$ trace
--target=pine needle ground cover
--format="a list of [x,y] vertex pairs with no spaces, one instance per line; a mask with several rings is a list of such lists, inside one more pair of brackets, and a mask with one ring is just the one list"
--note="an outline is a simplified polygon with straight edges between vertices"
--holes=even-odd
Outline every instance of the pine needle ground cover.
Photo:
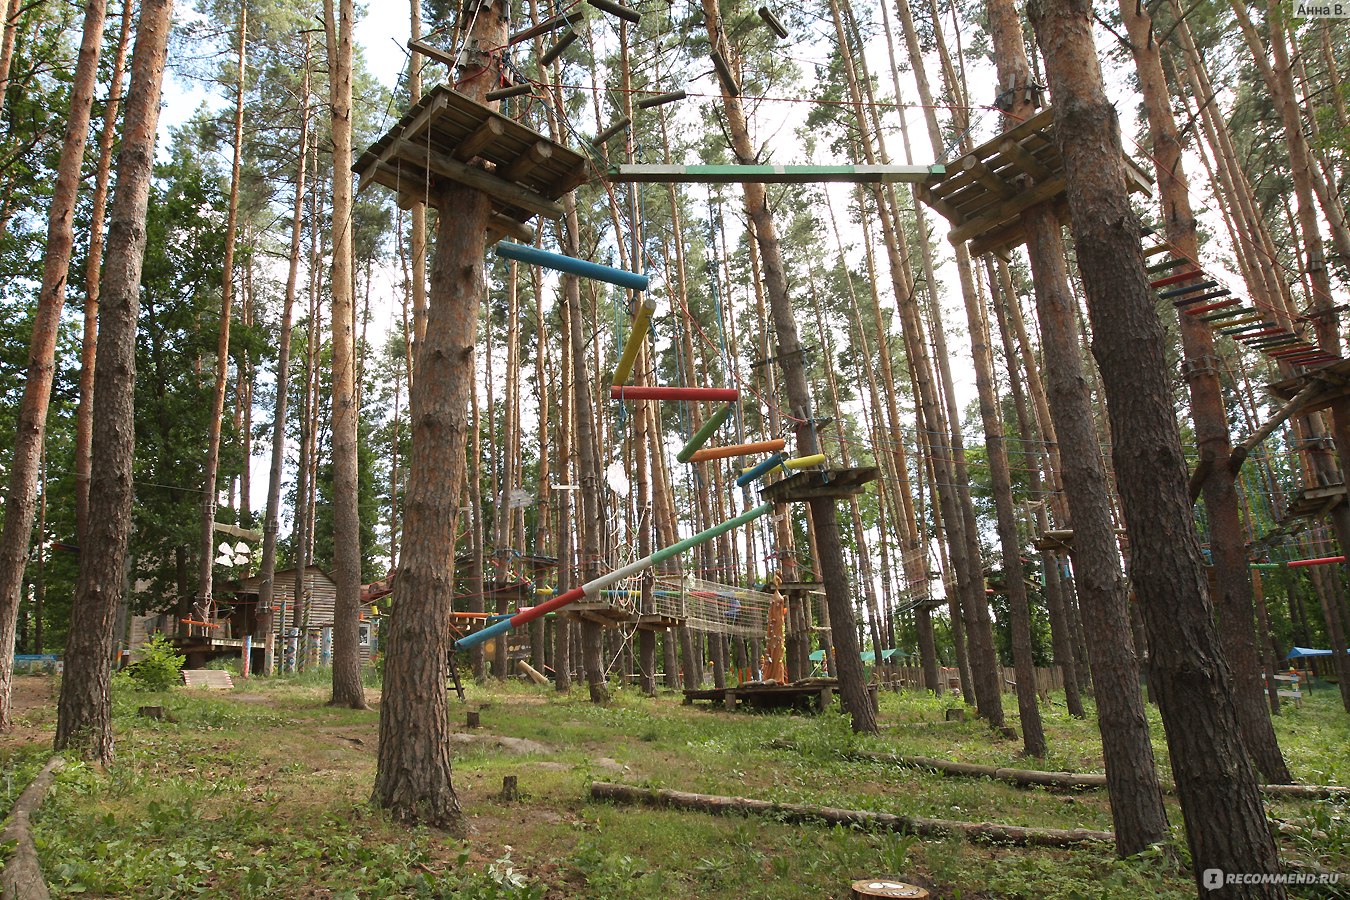
[[[327,687],[315,677],[249,681],[230,695],[175,690],[152,694],[119,689],[115,699],[119,762],[106,773],[75,763],[61,773],[35,824],[42,864],[55,896],[168,897],[756,898],[844,898],[853,879],[898,874],[931,886],[935,896],[957,898],[1194,897],[1184,861],[1162,851],[1121,862],[1105,846],[1070,850],[1014,847],[656,809],[590,802],[591,780],[966,821],[1110,830],[1105,791],[1052,792],[908,769],[859,755],[859,751],[929,756],[1024,768],[1102,771],[1095,726],[1069,718],[1058,705],[1045,709],[1051,756],[1038,762],[1020,759],[1017,741],[997,739],[978,721],[944,722],[944,701],[907,694],[882,694],[880,737],[855,738],[843,716],[734,713],[682,706],[673,693],[649,699],[623,689],[606,708],[520,684],[470,686],[467,708],[452,700],[452,716],[476,708],[483,725],[456,736],[456,784],[472,828],[467,842],[395,825],[368,803],[374,773],[377,712],[326,708]],[[1328,690],[1276,719],[1282,745],[1301,782],[1345,784],[1350,773],[1350,726]],[[1281,801],[1268,807],[1288,833],[1281,839],[1285,858],[1350,874],[1350,809],[1329,801]],[[44,758],[54,714],[49,705],[25,713],[25,730],[0,744],[0,760],[14,795]],[[517,775],[521,796],[506,803],[497,798],[505,775]],[[174,721],[138,717],[138,705],[161,704]],[[1176,847],[1185,855],[1179,809],[1169,800]],[[1166,759],[1161,729],[1153,722],[1159,760]]]

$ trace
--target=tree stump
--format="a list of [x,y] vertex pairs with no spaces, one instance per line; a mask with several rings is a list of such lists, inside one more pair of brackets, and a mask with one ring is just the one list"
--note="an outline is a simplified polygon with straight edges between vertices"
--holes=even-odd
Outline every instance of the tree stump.
[[515,774],[503,776],[502,788],[497,798],[498,801],[505,803],[513,802],[519,799],[518,778]]
[[966,718],[966,712],[964,708],[950,708],[945,711],[945,721],[964,721]]
[[856,881],[851,885],[851,897],[857,900],[870,900],[870,898],[929,898],[930,894],[927,890],[921,887],[886,878],[864,879]]
[[480,715],[479,711],[471,710],[466,712],[466,727],[471,728],[476,728],[480,726]]

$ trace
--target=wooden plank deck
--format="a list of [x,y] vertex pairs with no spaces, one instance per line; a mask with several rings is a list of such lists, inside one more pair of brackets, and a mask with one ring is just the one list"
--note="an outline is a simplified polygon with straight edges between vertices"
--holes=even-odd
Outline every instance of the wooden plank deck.
[[[352,169],[360,176],[359,191],[374,183],[398,192],[402,206],[425,198],[431,186],[442,178],[470,185],[493,197],[494,223],[489,232],[497,237],[509,235],[528,242],[534,233],[521,224],[538,214],[557,219],[563,213],[559,198],[589,179],[587,158],[506,116],[441,84],[422,97],[403,118],[361,155]],[[470,165],[475,158],[492,164],[492,168]]]
[[817,497],[844,498],[864,492],[866,484],[876,479],[880,471],[875,466],[822,471],[810,470],[800,472],[764,487],[762,491],[763,498],[776,503],[801,502]]
[[[1025,240],[1020,221],[1021,212],[1049,203],[1062,222],[1068,217],[1065,195],[1064,165],[1055,142],[1053,110],[1046,108],[1017,126],[997,135],[946,166],[946,176],[936,183],[917,187],[918,198],[945,217],[952,226],[948,238],[954,244],[969,240],[972,255],[993,252],[1005,253]],[[1150,176],[1128,156],[1124,157],[1130,190],[1151,194]]]
[[228,671],[207,669],[186,669],[181,672],[184,684],[188,687],[200,688],[214,690],[232,690],[234,686],[231,675]]
[[[710,702],[715,706],[720,706],[733,711],[741,705],[757,708],[789,708],[821,711],[828,708],[838,690],[838,680],[833,678],[814,678],[791,684],[749,683],[723,689],[687,689],[683,691],[685,705],[691,705],[696,702]],[[875,708],[878,701],[877,685],[869,685],[868,690]]]

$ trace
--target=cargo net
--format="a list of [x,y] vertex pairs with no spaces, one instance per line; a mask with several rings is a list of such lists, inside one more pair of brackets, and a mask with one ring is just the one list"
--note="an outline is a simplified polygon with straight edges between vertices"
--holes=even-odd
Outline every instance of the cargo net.
[[772,595],[754,590],[721,584],[690,577],[658,576],[653,593],[657,607],[681,611],[663,612],[668,615],[685,618],[687,626],[707,632],[761,638],[767,631],[768,616]]

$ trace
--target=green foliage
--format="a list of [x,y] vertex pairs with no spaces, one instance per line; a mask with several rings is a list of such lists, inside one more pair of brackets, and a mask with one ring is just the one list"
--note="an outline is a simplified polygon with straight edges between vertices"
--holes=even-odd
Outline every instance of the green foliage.
[[169,638],[162,634],[155,634],[143,645],[141,658],[127,667],[127,674],[140,691],[165,691],[177,683],[186,657],[178,654]]

